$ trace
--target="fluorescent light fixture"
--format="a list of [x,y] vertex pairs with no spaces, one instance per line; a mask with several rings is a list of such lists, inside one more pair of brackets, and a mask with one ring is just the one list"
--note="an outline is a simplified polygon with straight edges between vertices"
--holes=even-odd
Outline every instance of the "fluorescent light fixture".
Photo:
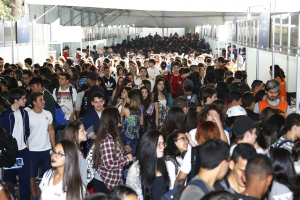
[[133,28],[135,25],[136,24],[133,24]]
[[101,24],[102,28],[104,25],[102,22]]

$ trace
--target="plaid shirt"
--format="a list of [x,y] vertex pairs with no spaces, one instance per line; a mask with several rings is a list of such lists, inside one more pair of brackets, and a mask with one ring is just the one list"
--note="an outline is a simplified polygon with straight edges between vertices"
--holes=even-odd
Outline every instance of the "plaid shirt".
[[97,170],[100,176],[107,188],[111,190],[112,189],[116,186],[124,184],[123,183],[123,167],[128,164],[129,164],[130,161],[128,157],[124,155],[124,150],[119,143],[116,144],[117,146],[116,156],[114,158],[114,147],[115,143],[110,135],[108,135],[102,142],[99,149],[100,151],[101,158],[101,162]]

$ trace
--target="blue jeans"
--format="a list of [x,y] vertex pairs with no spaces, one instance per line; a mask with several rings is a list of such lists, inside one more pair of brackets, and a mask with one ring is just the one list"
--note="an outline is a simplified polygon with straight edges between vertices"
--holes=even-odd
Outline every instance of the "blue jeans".
[[121,136],[122,141],[124,146],[125,146],[127,145],[131,147],[132,151],[132,156],[134,157],[136,156],[137,144],[137,138],[133,139],[131,139],[125,136]]

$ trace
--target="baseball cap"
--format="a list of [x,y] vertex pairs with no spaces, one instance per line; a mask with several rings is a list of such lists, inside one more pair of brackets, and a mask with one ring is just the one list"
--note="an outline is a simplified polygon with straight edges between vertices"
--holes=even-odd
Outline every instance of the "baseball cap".
[[87,74],[87,79],[92,79],[90,80],[96,81],[97,77],[96,73],[95,73],[91,71],[90,70]]
[[85,78],[83,78],[79,80],[79,84],[80,88],[86,87],[87,85],[87,79]]
[[241,135],[253,128],[254,128],[261,124],[260,122],[256,123],[255,123],[248,117],[243,117],[239,119],[234,123],[232,130],[235,135]]
[[183,87],[188,87],[189,86],[193,87],[194,85],[192,80],[187,79],[187,80],[184,81]]
[[226,113],[228,117],[232,117],[239,116],[247,115],[247,114],[246,110],[242,107],[238,105],[236,106],[234,106],[228,109]]

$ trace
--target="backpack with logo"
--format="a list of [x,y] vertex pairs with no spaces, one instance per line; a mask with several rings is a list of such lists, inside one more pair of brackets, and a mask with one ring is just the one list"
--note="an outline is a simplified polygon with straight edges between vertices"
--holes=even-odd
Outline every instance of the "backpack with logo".
[[0,127],[0,167],[6,167],[10,168],[11,167],[16,163],[16,159],[18,155],[18,147],[16,139],[12,137],[13,136],[7,133],[6,132],[3,127]]
[[234,91],[237,91],[243,94],[246,90],[247,92],[247,90],[244,86],[245,83],[241,82],[239,83],[233,83],[234,87]]
[[197,95],[193,94],[187,94],[183,96],[185,97],[183,98],[187,99],[188,105],[188,107],[190,107],[194,105],[197,99]]
[[161,198],[161,200],[179,200],[183,192],[188,185],[195,185],[201,188],[204,193],[206,194],[210,193],[209,192],[206,187],[203,181],[197,180],[193,180],[189,182],[186,187],[182,184],[180,184],[176,186],[171,190],[164,194]]

